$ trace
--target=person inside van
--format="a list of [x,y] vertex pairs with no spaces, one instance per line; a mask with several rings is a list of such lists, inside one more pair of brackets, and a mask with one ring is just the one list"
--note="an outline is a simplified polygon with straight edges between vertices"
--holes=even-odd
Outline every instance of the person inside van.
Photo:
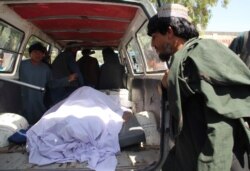
[[148,25],[148,35],[152,37],[151,41],[152,45],[158,53],[165,57],[165,61],[170,61],[170,68],[162,80],[162,88],[166,90],[169,104],[170,118],[170,135],[175,142],[175,144],[168,155],[162,170],[175,171],[228,171],[232,170],[236,171],[249,170],[249,156],[250,152],[249,145],[250,134],[249,130],[250,112],[250,71],[237,55],[228,48],[215,40],[198,38],[199,34],[194,25],[190,22],[187,8],[178,4],[167,4],[159,8],[158,14],[150,18]]
[[[20,81],[21,81],[42,87],[46,87],[45,86],[49,78],[49,73],[50,71],[47,65],[41,62],[45,54],[46,50],[46,48],[40,43],[39,42],[32,44],[29,48],[29,53],[30,59],[22,61],[20,65],[19,75],[20,77]],[[43,92],[42,92],[25,87],[21,87],[22,107],[22,114],[27,120],[29,124],[34,124],[39,120],[46,109],[43,102]]]
[[125,70],[124,66],[120,64],[118,56],[111,47],[107,47],[103,49],[102,52],[104,63],[100,68],[100,72],[99,89],[117,89],[124,88],[123,79],[125,74]]
[[[22,61],[20,65],[19,73],[20,81],[31,84],[37,86],[44,87],[55,88],[59,86],[66,86],[77,78],[73,75],[60,79],[54,80],[50,69],[48,65],[42,62],[47,50],[40,42],[36,42],[29,47],[29,53],[30,59]],[[47,109],[44,103],[44,92],[43,92],[26,87],[21,87],[22,109],[22,115],[27,119],[28,123],[32,125],[36,123]]]
[[83,55],[77,62],[78,65],[82,75],[84,79],[85,85],[88,86],[95,88],[97,88],[98,87],[99,77],[100,68],[99,67],[98,60],[90,55],[95,53],[96,52],[88,48],[82,50],[82,55]]
[[250,31],[243,31],[245,32],[241,32],[237,37],[235,37],[229,46],[229,48],[237,54],[240,58],[248,67],[250,70],[250,35],[249,37]]
[[52,105],[57,103],[65,98],[71,93],[78,88],[84,85],[84,80],[82,76],[78,66],[76,62],[76,54],[79,49],[79,45],[75,42],[68,42],[66,46],[64,51],[59,54],[56,58],[52,64],[52,68],[53,78],[57,79],[61,79],[62,78],[67,77],[72,74],[74,74],[77,79],[76,80],[71,82],[68,86],[57,87],[56,89],[51,90],[51,95]]

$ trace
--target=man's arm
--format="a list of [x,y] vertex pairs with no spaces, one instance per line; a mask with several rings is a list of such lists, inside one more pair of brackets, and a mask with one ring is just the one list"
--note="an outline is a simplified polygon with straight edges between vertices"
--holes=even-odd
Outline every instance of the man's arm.
[[241,53],[244,41],[244,33],[241,33],[241,34],[234,38],[230,45],[229,46],[230,49],[237,54],[240,54]]
[[69,69],[71,72],[72,73],[76,73],[80,84],[80,86],[84,85],[84,81],[82,75],[78,66],[75,60],[75,57],[71,54],[70,54],[66,56]]

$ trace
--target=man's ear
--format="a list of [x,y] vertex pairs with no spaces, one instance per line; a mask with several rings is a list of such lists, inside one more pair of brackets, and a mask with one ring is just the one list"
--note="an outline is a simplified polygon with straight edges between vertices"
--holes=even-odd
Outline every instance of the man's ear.
[[174,34],[173,30],[171,26],[169,26],[167,30],[167,34],[169,39],[173,38]]

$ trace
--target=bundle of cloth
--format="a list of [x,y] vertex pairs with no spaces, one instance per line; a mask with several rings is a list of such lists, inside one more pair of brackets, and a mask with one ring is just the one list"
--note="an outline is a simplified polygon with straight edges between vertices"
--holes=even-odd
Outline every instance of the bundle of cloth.
[[78,162],[88,162],[88,167],[95,170],[108,170],[110,171],[115,170],[117,163],[116,155],[120,150],[118,135],[122,127],[123,122],[128,119],[131,114],[130,110],[119,105],[107,95],[90,87],[84,86],[73,92],[69,97],[55,105],[46,112],[40,120],[27,131],[27,149],[29,153],[29,162],[38,165],[44,165],[53,163]]

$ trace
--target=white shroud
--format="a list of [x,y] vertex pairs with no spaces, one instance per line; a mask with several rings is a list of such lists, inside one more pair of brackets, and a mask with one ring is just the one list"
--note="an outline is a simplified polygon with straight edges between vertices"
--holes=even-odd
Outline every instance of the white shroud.
[[117,163],[115,155],[120,149],[118,135],[123,123],[122,115],[125,109],[113,101],[110,97],[103,93],[92,88],[84,86],[78,89],[71,94],[68,98],[49,109],[37,123],[28,130],[27,135],[27,148],[29,152],[29,162],[35,164],[44,165],[56,162],[58,163],[73,162],[77,161],[82,162],[87,161],[89,168],[97,170],[115,170]]

